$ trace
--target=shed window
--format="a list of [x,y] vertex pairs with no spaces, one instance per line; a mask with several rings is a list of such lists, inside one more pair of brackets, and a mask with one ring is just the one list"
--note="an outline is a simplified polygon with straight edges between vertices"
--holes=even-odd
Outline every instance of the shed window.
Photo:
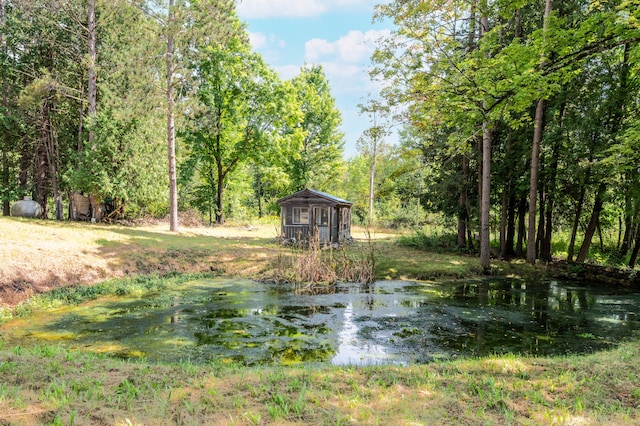
[[309,208],[307,207],[293,207],[292,223],[295,224],[309,224]]
[[315,211],[315,217],[316,225],[319,226],[327,226],[329,222],[329,209],[327,208],[316,208]]

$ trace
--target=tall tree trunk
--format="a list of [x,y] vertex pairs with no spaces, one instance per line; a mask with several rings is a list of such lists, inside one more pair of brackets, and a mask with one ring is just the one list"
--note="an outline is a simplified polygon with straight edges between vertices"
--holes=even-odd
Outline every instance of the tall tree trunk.
[[576,238],[582,212],[586,193],[586,189],[584,183],[583,183],[581,187],[580,194],[576,206],[574,218],[570,240],[568,249],[568,253],[567,260],[572,262],[574,254]]
[[[558,160],[560,153],[560,140],[554,140],[550,167],[549,170],[549,180],[547,188],[547,203],[545,219],[545,232],[540,249],[540,257],[547,262],[552,262],[553,213],[555,208],[555,201],[557,188]],[[563,102],[560,108],[560,127],[562,128],[564,124],[565,113],[566,109],[566,102]]]
[[539,185],[539,202],[538,225],[535,243],[536,254],[536,258],[539,256],[541,244],[545,234],[545,227],[544,229],[545,221],[545,217],[544,213],[546,204],[546,196],[545,185]]
[[630,260],[628,265],[631,269],[635,268],[639,253],[640,253],[640,227],[637,227],[636,231],[635,242],[630,258]]
[[508,202],[507,225],[506,237],[505,246],[505,256],[510,257],[515,255],[514,246],[515,237],[516,233],[516,228],[515,224],[516,220],[516,198],[511,189]]
[[[96,61],[96,32],[95,9],[95,0],[87,0],[88,14],[87,28],[88,42],[88,57],[89,61],[87,70],[88,76],[87,94],[88,98],[88,117],[94,118],[97,112],[97,84]],[[91,128],[88,135],[89,143],[91,149],[95,150],[95,136],[93,128]]]
[[[46,160],[49,167],[49,172],[51,184],[51,189],[53,193],[56,220],[64,220],[63,213],[62,196],[59,190],[57,178],[58,173],[59,151],[57,136],[50,115],[42,117],[42,126],[41,135],[45,148],[46,156]],[[49,110],[53,108],[46,108]]]
[[545,218],[544,234],[541,242],[540,251],[540,258],[547,262],[552,262],[552,234],[554,202],[554,197],[551,189],[547,193],[547,198]]
[[167,130],[168,164],[169,170],[170,228],[170,232],[178,232],[178,210],[177,187],[176,165],[175,142],[174,96],[174,88],[173,84],[174,70],[174,38],[173,34],[174,18],[174,0],[169,0],[169,5],[167,27],[167,48],[166,57],[167,73],[166,77],[167,81],[167,91],[166,95],[167,105]]
[[225,221],[223,203],[223,195],[225,174],[223,170],[223,166],[221,161],[217,161],[217,190],[216,213],[215,211],[216,219],[216,223],[222,225]]
[[35,164],[35,195],[34,200],[40,204],[42,208],[42,213],[41,217],[44,219],[48,218],[49,211],[48,206],[49,188],[47,150],[47,143],[46,139],[48,135],[47,125],[51,111],[49,103],[45,101],[43,107],[40,118],[41,121],[40,126],[36,151]]
[[463,183],[460,189],[458,204],[458,233],[457,231],[458,248],[463,249],[467,248],[467,244],[466,237],[469,218],[468,215],[468,200],[467,191],[468,187],[469,165],[468,157],[463,153],[461,160],[461,164],[463,179]]
[[[8,191],[9,185],[9,163],[8,159],[9,149],[9,138],[5,131],[2,135],[2,156],[1,160],[2,164],[2,188],[7,192],[0,194],[3,199],[3,216],[10,216],[10,203]],[[5,55],[7,50],[6,37],[6,32],[5,28],[6,24],[5,7],[5,0],[0,0],[0,44],[1,54]],[[8,112],[8,98],[6,77],[3,71],[1,86],[1,94],[0,115],[6,115]]]
[[20,161],[19,184],[21,192],[20,196],[29,195],[33,195],[28,193],[28,184],[30,172],[33,168],[35,157],[35,148],[31,142],[24,136],[21,144]]
[[[538,180],[539,153],[543,132],[545,104],[544,99],[539,99],[536,108],[531,160],[530,186],[529,201],[529,222],[527,252],[527,263],[534,264],[536,260],[536,249],[535,240],[536,232],[535,228],[536,212],[536,199]],[[551,10],[551,0],[546,0],[543,22],[543,31],[546,31]],[[544,52],[542,55],[541,64],[545,63]]]
[[625,202],[624,227],[624,232],[621,238],[619,246],[618,255],[621,259],[627,255],[628,251],[632,244],[633,228],[634,228],[632,219],[633,217],[631,203],[631,199],[630,195],[627,190],[625,193]]
[[369,211],[368,222],[370,226],[373,222],[374,214],[374,183],[375,179],[376,159],[376,140],[373,143],[374,148],[372,154],[370,166],[369,177]]
[[[486,274],[490,272],[490,185],[491,163],[492,135],[488,117],[485,117],[482,128],[483,132],[482,141],[482,162],[481,183],[480,224],[480,263],[483,270]],[[480,24],[481,38],[488,32],[489,23],[488,18],[488,4],[487,0],[482,0],[480,10],[482,14]],[[488,59],[489,53],[485,54]]]
[[262,197],[262,185],[260,168],[257,164],[256,169],[256,182],[257,186],[256,190],[257,194],[258,210],[258,214],[259,218],[263,218]]
[[480,252],[480,262],[484,272],[489,274],[490,270],[490,184],[491,162],[491,155],[492,133],[489,128],[489,124],[485,123],[483,126],[482,163],[482,189],[481,212],[481,229]]
[[[501,207],[500,232],[500,258],[503,259],[506,257],[508,251],[507,247],[508,231],[507,232],[509,213],[509,203],[512,191],[512,185],[510,179],[508,179],[503,188]],[[507,143],[505,155],[506,158],[510,158],[512,149],[512,134],[510,131],[507,139]],[[516,31],[516,37],[518,37],[518,33]]]
[[593,236],[597,230],[597,226],[604,202],[604,198],[606,187],[604,183],[600,183],[597,192],[591,217],[586,229],[584,239],[575,262],[584,262],[589,251]]
[[506,185],[503,190],[501,202],[501,206],[500,229],[499,233],[500,243],[500,259],[504,259],[506,255],[507,247],[506,249],[507,233],[507,226],[508,204],[508,197]]
[[[461,163],[461,169],[463,182],[461,186],[458,201],[458,222],[457,233],[458,249],[464,249],[473,250],[473,241],[470,220],[470,210],[468,193],[470,172],[469,167],[469,158],[466,154],[462,154]],[[469,31],[467,41],[467,51],[471,52],[476,49],[476,22],[477,0],[471,0],[470,5]]]
[[534,125],[534,133],[531,158],[530,179],[529,206],[528,234],[527,249],[527,262],[531,264],[535,263],[537,257],[536,246],[536,210],[536,204],[538,189],[538,178],[539,158],[540,144],[542,139],[543,129],[543,120],[545,105],[544,100],[540,99],[537,103]]
[[519,201],[518,206],[518,236],[516,245],[516,249],[515,253],[518,258],[524,258],[524,243],[526,239],[526,221],[527,207],[528,205],[526,197],[522,197]]

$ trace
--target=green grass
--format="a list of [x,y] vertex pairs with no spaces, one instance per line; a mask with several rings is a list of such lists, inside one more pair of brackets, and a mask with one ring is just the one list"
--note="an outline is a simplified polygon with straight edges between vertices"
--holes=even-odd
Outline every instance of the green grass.
[[42,347],[28,351],[3,348],[0,354],[0,422],[10,424],[52,423],[57,424],[247,424],[530,424],[604,424],[631,425],[640,422],[640,345],[635,342],[622,344],[618,349],[582,357],[532,358],[509,355],[479,359],[439,362],[426,365],[359,367],[275,367],[245,368],[234,365],[155,365],[117,360],[63,349]]
[[[634,425],[640,423],[640,342],[627,342],[616,349],[587,356],[533,358],[510,355],[453,361],[440,361],[425,365],[362,367],[301,366],[245,367],[216,361],[206,365],[133,362],[66,349],[62,346],[8,347],[0,338],[0,424],[220,424],[243,425],[284,424],[335,425],[524,424]],[[5,317],[24,316],[66,304],[74,304],[105,295],[132,294],[161,289],[204,274],[237,273],[252,276],[268,276],[270,265],[282,250],[273,245],[269,237],[215,237],[190,233],[178,235],[142,229],[0,219],[2,235],[44,235],[56,233],[50,240],[73,241],[77,257],[98,247],[96,254],[110,257],[112,268],[132,268],[129,276],[122,279],[108,279],[90,286],[80,284],[46,291],[2,312]],[[477,258],[446,252],[427,252],[399,245],[389,237],[373,241],[377,278],[432,280],[471,277],[481,273]],[[519,263],[492,262],[494,274],[534,277],[544,273],[544,269]],[[348,249],[355,255],[367,253],[370,247],[366,241],[359,241]],[[7,250],[0,258],[10,262],[14,255]]]

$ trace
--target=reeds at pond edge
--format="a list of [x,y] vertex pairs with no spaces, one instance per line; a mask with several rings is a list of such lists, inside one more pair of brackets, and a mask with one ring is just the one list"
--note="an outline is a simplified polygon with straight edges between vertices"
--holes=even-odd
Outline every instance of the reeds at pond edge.
[[354,253],[346,243],[336,247],[330,244],[325,245],[321,243],[317,232],[307,241],[297,240],[297,242],[289,247],[287,252],[279,252],[273,271],[272,280],[277,283],[285,283],[309,286],[320,284],[335,284],[339,282],[355,282],[367,285],[375,280],[375,246],[368,232],[365,252]]

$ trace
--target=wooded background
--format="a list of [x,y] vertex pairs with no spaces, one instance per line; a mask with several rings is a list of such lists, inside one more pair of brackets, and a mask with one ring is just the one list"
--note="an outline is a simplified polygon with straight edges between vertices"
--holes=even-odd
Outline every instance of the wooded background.
[[[278,213],[276,199],[309,186],[354,201],[354,221],[392,227],[444,226],[443,235],[453,235],[452,248],[478,254],[486,270],[491,255],[549,261],[556,255],[583,262],[593,253],[592,241],[599,241],[600,261],[634,267],[640,250],[640,151],[639,78],[640,2],[636,0],[589,1],[469,0],[400,0],[378,5],[373,19],[393,20],[395,31],[377,46],[371,78],[383,80],[383,92],[359,107],[371,126],[358,140],[359,155],[344,160],[344,136],[340,130],[341,118],[322,67],[308,64],[294,79],[282,80],[250,46],[245,26],[237,17],[233,0],[0,0],[0,188],[4,215],[9,215],[11,203],[28,194],[43,206],[43,216],[65,220],[73,193],[84,193],[114,207],[112,217],[169,216],[171,230],[178,231],[178,210],[198,209],[209,222],[223,223],[227,217],[245,220]],[[386,138],[392,128],[399,129],[400,143],[391,147]]]

